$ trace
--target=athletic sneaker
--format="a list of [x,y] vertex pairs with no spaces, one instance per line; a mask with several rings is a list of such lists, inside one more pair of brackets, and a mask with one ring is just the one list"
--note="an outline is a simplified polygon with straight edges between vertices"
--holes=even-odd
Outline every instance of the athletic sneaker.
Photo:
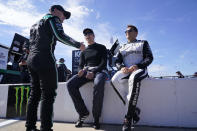
[[75,127],[82,127],[83,124],[85,119],[89,116],[89,111],[88,113],[82,116],[79,116],[79,118],[75,125]]
[[35,129],[26,129],[26,131],[39,131],[41,130]]
[[94,118],[93,128],[97,130],[97,129],[101,129],[100,128],[99,118]]
[[122,131],[132,131],[132,129],[133,129],[131,120],[129,120],[126,118],[125,118],[122,129]]
[[139,116],[141,111],[140,110],[138,107],[136,107],[133,118],[133,124],[135,124],[139,122],[140,118]]

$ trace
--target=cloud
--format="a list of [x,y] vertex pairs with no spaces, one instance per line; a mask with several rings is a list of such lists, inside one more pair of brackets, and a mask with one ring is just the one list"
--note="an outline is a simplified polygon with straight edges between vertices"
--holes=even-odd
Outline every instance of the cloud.
[[84,41],[84,37],[83,36],[82,31],[84,27],[84,25],[88,16],[93,12],[93,9],[90,9],[83,5],[81,5],[82,0],[69,0],[62,6],[66,7],[68,8],[65,8],[65,9],[71,12],[71,18],[69,20],[65,20],[65,22],[63,24],[64,30],[66,34],[78,41]]
[[65,9],[71,12],[71,20],[75,22],[76,23],[82,24],[85,20],[88,15],[89,17],[89,14],[93,12],[93,9],[90,9],[84,5],[80,4],[84,1],[80,0],[69,0],[63,5],[65,8]]
[[[108,49],[109,48],[111,47],[110,40],[110,39],[113,35],[113,28],[112,28],[110,23],[106,21],[100,22],[95,21],[100,17],[101,14],[99,12],[92,9],[85,5],[86,3],[94,1],[92,0],[67,0],[62,6],[67,10],[71,12],[71,18],[63,23],[64,30],[66,34],[78,41],[85,41],[82,32],[83,29],[87,27],[93,28],[94,31],[96,36],[96,42],[106,45]],[[32,0],[10,0],[7,2],[3,2],[0,0],[0,23],[2,26],[4,25],[12,27],[17,27],[12,29],[11,32],[16,32],[16,29],[18,33],[23,35],[27,37],[29,37],[29,33],[30,27],[44,15],[39,10],[40,6],[38,5],[34,5]],[[72,55],[71,51],[76,49],[77,48],[70,47],[58,42],[57,43],[57,44],[55,52],[55,56],[58,58],[63,57],[70,60]],[[86,21],[91,17],[92,21]],[[6,31],[1,30],[0,33],[4,32]],[[53,2],[53,4],[57,4],[57,2]],[[66,61],[70,63],[72,62],[70,61]],[[41,2],[45,0],[40,0]],[[6,32],[9,33],[9,31]],[[85,4],[82,3],[84,2]],[[95,15],[90,15],[93,14]]]
[[[29,35],[29,30],[31,26],[32,25],[40,18],[44,15],[35,11],[35,7],[32,3],[31,5],[31,1],[27,0],[9,0],[8,2],[4,3],[1,2],[0,5],[0,23],[1,25],[4,24],[8,26],[19,27],[21,30],[21,34],[26,36]],[[33,12],[31,11],[34,10]]]
[[96,35],[96,41],[99,43],[103,44],[108,48],[112,47],[111,46],[110,41],[112,34],[112,32],[109,32],[113,30],[113,28],[109,25],[111,24],[107,22],[105,23],[100,23],[96,24],[95,28],[94,30],[96,31],[94,31]]
[[32,10],[36,8],[32,5],[34,4],[31,4],[31,1],[27,0],[19,0],[21,1],[17,0],[8,0],[7,2],[7,6],[11,7],[15,7],[15,9],[23,11],[26,10]]
[[0,25],[8,25],[8,24],[0,20]]
[[23,0],[19,1],[8,1],[8,2],[4,4],[0,3],[0,21],[3,23],[13,26],[15,26],[23,28],[27,28],[31,26],[42,14],[36,12],[32,12],[32,9],[34,9],[34,7],[31,3],[26,0]]

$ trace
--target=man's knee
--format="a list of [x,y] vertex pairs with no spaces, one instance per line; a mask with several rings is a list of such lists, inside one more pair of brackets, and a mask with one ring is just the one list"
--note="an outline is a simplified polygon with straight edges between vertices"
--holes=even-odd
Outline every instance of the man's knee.
[[28,98],[28,103],[32,103],[33,105],[37,105],[40,100],[41,96],[42,95],[32,96],[30,94],[29,100]]
[[41,96],[41,92],[40,88],[36,89],[33,89],[31,90],[29,100],[32,101],[39,101]]
[[117,79],[118,78],[114,76],[111,78],[111,81],[114,85],[116,83]]
[[104,84],[107,76],[105,73],[99,73],[97,74],[96,75],[96,76],[94,80],[94,84],[97,85]]
[[121,71],[117,71],[119,72],[116,72],[114,76],[113,76],[111,80],[113,84],[115,84],[119,82],[119,83],[123,83],[125,81],[121,79],[125,76],[124,75]]
[[74,91],[77,90],[77,85],[78,81],[76,79],[77,76],[72,76],[74,77],[70,79],[67,83],[67,88],[70,93],[72,92],[76,92]]

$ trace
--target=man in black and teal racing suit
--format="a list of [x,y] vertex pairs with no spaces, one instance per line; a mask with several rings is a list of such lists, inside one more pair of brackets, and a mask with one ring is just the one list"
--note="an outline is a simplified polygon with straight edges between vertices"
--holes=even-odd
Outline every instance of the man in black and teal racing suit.
[[31,78],[31,90],[27,108],[26,131],[37,131],[36,127],[37,115],[37,110],[39,101],[41,100],[40,114],[41,124],[41,128],[40,126],[41,131],[52,131],[53,121],[52,123],[53,109],[53,104],[55,100],[56,95],[57,83],[58,78],[57,77],[56,61],[54,55],[54,51],[57,40],[67,45],[82,49],[85,49],[85,45],[74,40],[64,33],[63,29],[62,24],[65,19],[69,19],[71,12],[65,11],[63,7],[59,5],[53,5],[50,9],[50,14],[45,15],[44,17],[31,27],[30,34],[30,51],[27,59],[27,63]]

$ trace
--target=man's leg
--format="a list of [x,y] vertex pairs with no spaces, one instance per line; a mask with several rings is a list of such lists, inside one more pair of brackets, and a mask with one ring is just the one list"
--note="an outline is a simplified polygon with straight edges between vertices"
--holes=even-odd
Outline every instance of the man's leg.
[[136,108],[137,103],[140,90],[140,84],[141,80],[145,78],[146,76],[147,78],[147,71],[144,69],[139,69],[134,72],[133,72],[129,78],[129,92],[127,98],[129,101],[128,110],[126,115],[125,118],[123,129],[123,131],[129,131],[131,129],[132,123],[132,122]]
[[92,109],[94,120],[94,128],[98,129],[100,128],[99,119],[100,118],[103,104],[104,90],[105,81],[107,76],[106,73],[102,72],[101,73],[97,73],[94,80],[94,85],[93,100],[93,111]]
[[84,77],[78,77],[78,75],[74,75],[67,83],[67,87],[70,95],[72,99],[76,110],[80,116],[82,116],[88,113],[88,111],[83,100],[81,95],[79,89],[82,85],[88,82],[88,80]]
[[79,75],[76,75],[74,76],[70,79],[69,80],[67,83],[67,85],[68,91],[73,101],[75,108],[79,115],[79,118],[75,126],[77,127],[81,127],[83,123],[84,120],[88,117],[89,113],[89,112],[86,106],[85,105],[84,100],[83,100],[81,95],[79,89],[81,86],[91,80],[87,80],[84,76],[80,77],[77,76]]
[[126,100],[126,96],[128,92],[128,81],[130,74],[126,74],[121,71],[117,71],[119,72],[116,72],[114,76],[112,77],[111,81],[116,89],[124,100]]
[[56,94],[57,84],[57,71],[55,65],[52,67],[39,70],[40,83],[41,91],[41,117],[41,131],[52,131],[53,121],[52,122],[53,112],[53,105],[55,100]]
[[31,84],[30,88],[31,88],[30,96],[28,101],[27,112],[26,124],[27,130],[28,131],[32,129],[36,129],[37,114],[37,110],[40,99],[41,93],[40,87],[40,83],[39,78],[37,73],[31,69],[29,69],[31,77]]

